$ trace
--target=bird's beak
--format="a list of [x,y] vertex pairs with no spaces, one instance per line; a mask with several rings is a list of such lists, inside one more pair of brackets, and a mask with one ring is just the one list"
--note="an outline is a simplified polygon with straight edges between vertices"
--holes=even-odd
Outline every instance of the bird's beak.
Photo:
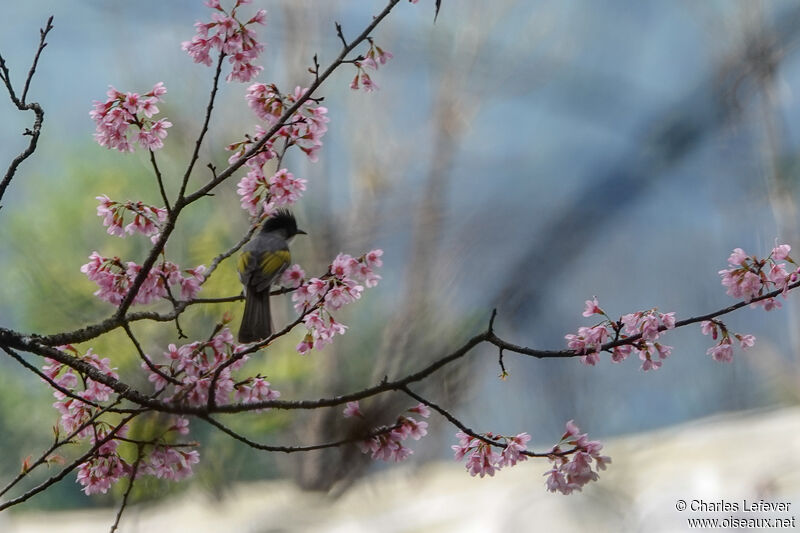
[[298,229],[296,233],[297,234],[307,235],[307,232]]

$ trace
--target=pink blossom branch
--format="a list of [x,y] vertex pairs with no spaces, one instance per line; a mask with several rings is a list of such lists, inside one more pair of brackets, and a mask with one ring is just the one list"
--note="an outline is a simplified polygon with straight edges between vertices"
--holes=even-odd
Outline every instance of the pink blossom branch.
[[[492,313],[489,329],[474,336],[458,349],[438,359],[419,371],[394,381],[385,380],[378,385],[345,395],[315,400],[267,400],[258,402],[218,405],[201,407],[170,404],[150,398],[132,389],[127,385],[102,373],[92,366],[69,355],[37,342],[35,338],[22,336],[15,332],[0,327],[0,345],[11,347],[52,358],[85,374],[92,379],[110,387],[134,403],[157,411],[198,416],[214,413],[234,413],[269,408],[290,410],[295,409],[314,409],[322,407],[331,407],[366,398],[390,391],[400,391],[409,384],[421,381],[447,365],[463,357],[480,344],[487,342],[507,351],[539,358],[566,358],[579,357],[583,355],[570,350],[541,350],[520,346],[501,339],[494,332],[493,327],[496,311]],[[778,296],[783,291],[775,290],[746,302],[740,302],[717,311],[676,322],[676,327],[681,327],[731,313],[751,303]],[[299,324],[299,319],[268,339],[254,345],[244,351],[250,354]],[[619,345],[635,343],[640,337],[632,337],[603,344],[601,350],[608,350]],[[800,286],[800,281],[787,286],[787,290],[792,290]]]
[[[206,132],[218,85],[215,81],[207,109],[205,122],[183,180],[179,196],[161,231],[159,237],[146,258],[126,295],[113,315],[102,322],[67,333],[57,334],[46,337],[45,344],[58,345],[89,340],[121,326],[126,320],[126,314],[138,292],[147,277],[175,227],[177,219],[183,208],[205,196],[218,185],[228,178],[243,165],[247,160],[260,151],[263,146],[294,114],[344,61],[349,53],[359,44],[364,41],[380,22],[388,15],[399,0],[391,0],[382,12],[378,14],[360,35],[350,43],[309,88],[292,106],[288,108],[274,126],[240,158],[219,174],[215,174],[211,181],[190,195],[184,196],[188,178],[199,154],[199,148]],[[218,80],[222,57],[214,78]],[[174,310],[171,320],[184,309]],[[155,315],[139,315],[143,317],[157,319]]]
[[211,380],[207,404],[207,407],[210,412],[214,411],[216,395],[216,385],[221,374],[224,370],[238,361],[248,354],[253,353],[277,339],[289,333],[297,326],[302,323],[304,318],[322,301],[320,297],[320,302],[306,310],[294,321],[286,326],[281,330],[273,334],[268,338],[260,342],[256,343],[248,348],[235,353],[226,361],[218,366],[215,371]]
[[344,63],[348,55],[360,44],[366,40],[375,28],[392,10],[401,0],[390,0],[384,10],[374,17],[372,21],[358,37],[345,46],[340,54],[328,67],[323,73],[319,75],[304,94],[297,99],[293,105],[288,108],[279,119],[258,142],[254,143],[246,153],[204,186],[185,198],[186,204],[191,203],[206,195],[217,186],[227,179],[252,157],[257,154],[266,143],[270,139],[282,128],[283,128],[297,110],[307,101],[311,98],[313,94],[322,84],[338,67]]
[[[39,466],[47,462],[47,460],[55,450],[66,444],[71,442],[78,434],[90,425],[102,415],[107,412],[113,412],[113,406],[119,404],[120,400],[119,397],[115,402],[97,412],[86,421],[75,429],[66,437],[60,441],[56,438],[50,448],[40,455],[38,459],[29,465],[27,469],[23,470],[10,482],[0,491],[0,497],[1,497],[32,471]],[[136,412],[142,412],[141,410]]]
[[58,474],[52,477],[16,498],[0,504],[0,511],[24,502],[39,493],[45,490],[62,479],[68,474],[88,459],[104,444],[114,438],[117,432],[128,422],[134,418],[137,414],[132,414],[127,417],[119,424],[110,430],[108,434],[93,445],[90,450],[66,467]]

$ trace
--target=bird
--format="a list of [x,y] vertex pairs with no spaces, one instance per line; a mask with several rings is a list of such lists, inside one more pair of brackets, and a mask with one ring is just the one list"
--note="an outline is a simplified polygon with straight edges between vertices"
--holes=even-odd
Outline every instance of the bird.
[[272,335],[272,326],[270,308],[270,287],[281,275],[290,263],[291,257],[288,245],[292,238],[297,234],[307,235],[305,231],[298,229],[294,215],[289,210],[278,210],[266,219],[257,235],[244,247],[237,264],[238,275],[243,287],[245,306],[238,334],[238,343],[249,343],[266,339]]

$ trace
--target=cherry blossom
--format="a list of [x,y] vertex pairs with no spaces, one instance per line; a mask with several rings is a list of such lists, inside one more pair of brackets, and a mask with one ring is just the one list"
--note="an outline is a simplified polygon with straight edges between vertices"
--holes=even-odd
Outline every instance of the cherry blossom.
[[[513,466],[522,461],[526,460],[527,456],[522,454],[527,450],[527,442],[532,438],[526,432],[510,437],[488,433],[483,436],[486,440],[459,431],[456,435],[459,443],[450,447],[454,450],[454,457],[457,461],[466,457],[465,467],[471,476],[493,476],[497,471],[506,466]],[[502,448],[502,452],[498,453],[495,448]]]
[[292,286],[297,288],[293,291],[292,297],[296,311],[304,315],[303,320],[308,332],[295,349],[301,354],[305,354],[314,348],[321,348],[333,341],[334,337],[346,333],[347,326],[336,321],[332,313],[361,298],[365,286],[374,288],[380,278],[371,268],[381,266],[383,250],[373,250],[357,259],[347,254],[338,254],[329,267],[329,274],[320,278],[312,278],[305,282],[298,273],[292,275]]
[[343,412],[345,418],[356,417],[363,417],[363,414],[360,409],[359,403],[357,400],[352,402],[347,402],[346,406]]
[[[142,266],[132,262],[124,263],[118,257],[107,258],[94,251],[89,257],[89,262],[83,265],[80,270],[92,281],[100,287],[94,294],[99,298],[115,305],[119,305],[127,294]],[[192,269],[181,271],[178,266],[166,260],[152,267],[133,300],[133,304],[147,304],[163,298],[167,298],[169,294],[168,287],[174,285],[180,286],[182,298],[187,299],[194,298],[200,289],[200,284],[204,279],[205,266],[201,265]]]
[[716,362],[731,362],[733,359],[733,339],[738,340],[742,349],[747,349],[754,346],[756,338],[752,335],[748,334],[731,333],[723,322],[715,319],[701,322],[701,332],[705,335],[711,335],[713,340],[719,339],[718,343],[707,350],[707,354],[711,356]]
[[134,147],[129,136],[131,126],[137,130],[132,139],[142,147],[154,151],[163,147],[163,141],[167,136],[167,129],[173,125],[165,119],[153,120],[152,116],[160,111],[155,104],[164,100],[160,99],[167,91],[162,82],[158,82],[148,93],[141,96],[137,93],[122,93],[111,86],[107,93],[108,98],[105,102],[95,101],[94,108],[89,114],[96,124],[95,140],[102,146],[122,152],[132,152]]
[[264,69],[260,66],[256,66],[254,62],[264,49],[264,45],[257,40],[256,35],[251,26],[256,24],[264,25],[266,20],[266,11],[260,10],[253,16],[245,21],[238,16],[237,9],[246,2],[238,0],[229,13],[223,9],[219,1],[209,2],[205,5],[217,11],[211,15],[211,22],[195,22],[196,33],[190,41],[184,41],[181,45],[182,49],[188,53],[196,63],[201,63],[207,66],[212,66],[211,50],[216,49],[228,56],[228,61],[232,66],[231,72],[226,76],[226,81],[250,82]]
[[369,47],[368,51],[353,63],[356,68],[356,74],[350,84],[350,89],[357,90],[362,87],[365,92],[372,92],[379,88],[366,71],[365,68],[369,68],[373,70],[378,70],[380,66],[385,65],[393,56],[391,53],[376,45],[372,39],[368,39]]
[[[310,161],[316,162],[318,158],[318,153],[322,146],[322,139],[328,129],[327,124],[330,120],[327,116],[328,110],[312,98],[308,98],[289,118],[276,133],[276,137],[284,140],[285,148],[296,146],[307,155]],[[270,126],[275,126],[287,110],[304,97],[308,89],[297,86],[292,93],[282,94],[275,84],[256,83],[250,86],[247,91],[246,98],[248,105],[258,117]],[[229,146],[229,150],[236,151],[241,155],[244,147],[248,146],[248,140]],[[269,139],[270,150],[274,150],[275,139]]]
[[[97,209],[97,215],[103,218],[103,225],[107,227],[108,234],[124,238],[128,234],[140,233],[151,237],[151,242],[155,242],[158,238],[161,230],[160,226],[167,220],[167,209],[147,205],[141,202],[116,202],[104,195],[96,197],[99,202]],[[131,222],[123,227],[126,213],[130,213],[134,216]]]
[[[402,443],[409,437],[417,441],[427,434],[428,423],[424,421],[418,421],[409,416],[399,415],[394,428],[387,432],[383,432],[373,437],[357,443],[363,453],[370,454],[373,459],[398,462],[404,460],[414,452]],[[357,402],[349,402],[345,410],[345,417],[357,416],[363,417]],[[417,412],[420,412],[417,405]]]
[[[789,284],[796,282],[798,278],[798,271],[797,264],[788,256],[792,248],[787,244],[775,245],[768,258],[760,259],[756,256],[749,256],[740,248],[735,248],[728,259],[729,267],[718,272],[721,277],[721,284],[727,288],[727,294],[735,298],[750,302],[754,299],[776,289],[780,289],[785,298]],[[781,303],[773,298],[766,298],[753,302],[752,306],[761,306],[768,311],[781,307]]]
[[599,454],[603,445],[598,441],[589,441],[586,434],[581,434],[575,422],[571,420],[566,423],[566,430],[559,443],[552,448],[548,457],[552,464],[552,469],[544,474],[547,476],[546,487],[551,492],[558,492],[567,495],[575,491],[579,491],[588,483],[598,479],[597,471],[606,469],[607,464],[611,463],[611,458]]

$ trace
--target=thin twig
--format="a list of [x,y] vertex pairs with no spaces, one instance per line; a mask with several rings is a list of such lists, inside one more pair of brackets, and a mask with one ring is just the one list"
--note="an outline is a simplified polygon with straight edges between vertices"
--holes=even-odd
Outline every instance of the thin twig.
[[130,475],[128,486],[125,492],[119,509],[116,515],[115,520],[110,529],[110,533],[114,533],[116,531],[122,515],[127,505],[128,499],[133,487],[140,464],[143,458],[143,445],[139,444],[137,447],[137,457],[132,467],[132,471]]
[[[415,393],[405,386],[399,389],[412,398],[436,411],[464,433],[474,438],[476,438],[488,444],[501,448],[506,448],[507,444],[491,439],[472,430],[465,425],[453,415],[445,409],[433,402]],[[554,455],[564,456],[573,453],[576,449],[553,453],[552,452],[538,453],[524,450],[519,453],[531,457],[548,457]]]
[[149,148],[149,155],[150,159],[157,181],[160,193],[166,209],[168,214],[171,213],[172,209],[165,190],[162,175],[157,163],[153,150]]
[[255,442],[234,431],[218,421],[208,416],[200,417],[200,418],[237,440],[253,448],[265,451],[289,453],[304,452],[322,449],[338,447],[347,444],[369,439],[389,432],[400,427],[400,422],[391,426],[384,426],[373,430],[357,437],[352,437],[332,442],[303,446],[287,446],[267,445]]
[[27,362],[24,358],[6,346],[2,346],[0,348],[17,361],[24,367],[32,372],[48,383],[52,387],[66,396],[95,408],[102,408],[102,406],[90,400],[81,397],[57,383],[43,372],[36,367]]
[[215,257],[208,269],[204,274],[204,279],[202,283],[205,283],[221,262],[230,257],[239,250],[243,246],[248,243],[260,225],[257,224],[253,224],[242,238],[231,248]]
[[183,177],[178,197],[178,202],[181,203],[183,199],[189,179],[195,164],[199,157],[199,151],[205,136],[208,130],[216,96],[218,90],[223,61],[226,55],[224,52],[220,52],[213,80],[212,88],[207,106],[203,125],[196,141],[194,149],[188,165]]
[[1,201],[7,188],[21,163],[36,151],[44,117],[44,112],[41,106],[36,102],[26,103],[27,93],[41,53],[47,44],[45,40],[47,35],[53,27],[52,21],[54,17],[50,16],[44,29],[40,29],[40,42],[31,67],[25,82],[22,97],[18,99],[11,83],[9,70],[2,56],[0,54],[0,76],[7,88],[10,98],[19,111],[25,111],[30,110],[34,112],[35,117],[32,129],[26,129],[23,135],[31,136],[28,146],[12,160],[0,184],[0,199]]
[[27,96],[31,81],[32,81],[41,53],[47,45],[46,40],[47,35],[53,28],[52,22],[54,17],[51,15],[48,19],[45,28],[40,29],[40,42],[25,82],[21,100],[22,104],[25,105]]
[[124,323],[123,327],[127,335],[135,347],[140,358],[147,366],[150,370],[166,381],[170,383],[179,385],[183,383],[161,371],[150,359],[144,352],[138,340],[133,333],[129,323]]

